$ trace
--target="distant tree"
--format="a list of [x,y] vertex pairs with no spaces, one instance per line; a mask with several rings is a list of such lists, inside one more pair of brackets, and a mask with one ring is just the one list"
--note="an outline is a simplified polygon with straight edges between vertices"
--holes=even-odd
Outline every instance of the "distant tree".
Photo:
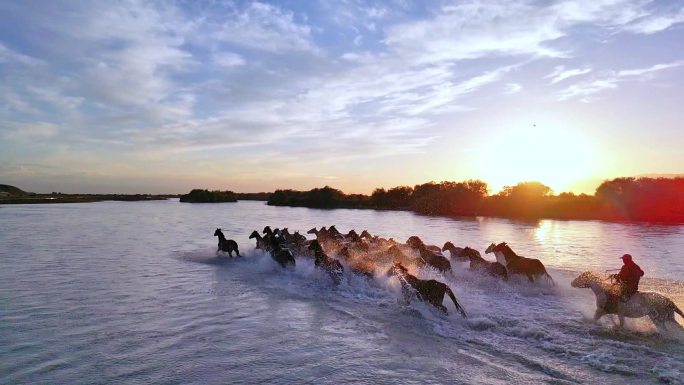
[[235,193],[231,191],[209,191],[205,189],[193,189],[187,194],[181,196],[180,199],[181,202],[197,203],[208,203],[231,202],[236,202],[237,198]]

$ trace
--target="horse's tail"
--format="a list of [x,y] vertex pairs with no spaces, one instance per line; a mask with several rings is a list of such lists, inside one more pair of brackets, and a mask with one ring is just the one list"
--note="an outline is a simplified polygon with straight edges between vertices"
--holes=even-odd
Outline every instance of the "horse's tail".
[[672,305],[671,305],[674,311],[677,313],[684,319],[684,313],[676,304],[672,303]]
[[546,279],[547,283],[552,284],[550,285],[556,287],[556,284],[552,277],[547,273],[549,272],[544,271],[544,278]]
[[464,309],[458,302],[452,290],[447,286],[445,291],[447,294],[452,300],[453,301],[456,308],[461,314],[464,318],[467,318],[467,315]]

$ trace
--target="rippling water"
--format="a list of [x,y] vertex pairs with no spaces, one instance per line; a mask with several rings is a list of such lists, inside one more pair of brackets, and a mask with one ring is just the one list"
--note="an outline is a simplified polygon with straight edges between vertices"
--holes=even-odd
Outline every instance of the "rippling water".
[[[615,330],[607,316],[598,325],[589,320],[594,308],[592,293],[570,287],[568,283],[580,271],[619,268],[619,256],[629,251],[647,273],[641,290],[659,290],[684,307],[684,228],[570,221],[517,222],[499,219],[449,219],[425,217],[406,212],[358,210],[321,210],[269,207],[258,201],[207,205],[164,201],[0,206],[0,382],[9,384],[178,383],[216,384],[235,383],[487,383],[491,384],[682,383],[684,372],[684,339],[681,334],[659,335],[647,320],[629,321],[627,330]],[[439,246],[446,240],[483,250],[491,241],[507,241],[519,254],[542,259],[560,285],[550,288],[494,281],[470,273],[462,264],[455,264],[456,278],[447,280],[428,271],[422,273],[449,283],[471,317],[466,321],[455,315],[443,316],[420,304],[402,305],[395,282],[380,278],[369,280],[349,275],[338,288],[306,260],[299,260],[295,271],[283,271],[269,257],[254,250],[247,234],[266,225],[307,231],[310,227],[336,224],[339,230],[363,229],[402,241],[414,234]],[[220,226],[228,238],[237,240],[245,258],[231,260],[215,256],[216,240],[211,234]]]

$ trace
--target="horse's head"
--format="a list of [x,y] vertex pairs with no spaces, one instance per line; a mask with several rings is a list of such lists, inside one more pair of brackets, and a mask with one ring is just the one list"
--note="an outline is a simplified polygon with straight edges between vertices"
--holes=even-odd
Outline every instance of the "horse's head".
[[215,231],[214,236],[218,236],[219,237],[223,235],[223,234],[220,228],[217,228]]
[[256,238],[260,238],[260,234],[255,230],[250,234],[249,239]]
[[588,270],[580,275],[571,282],[571,286],[577,288],[589,288],[592,282],[600,281],[599,277]]
[[496,245],[492,243],[486,250],[486,254],[487,253],[493,252],[497,259],[497,261],[505,266],[513,259],[517,259],[519,257],[504,241]]
[[270,227],[271,226],[265,226],[262,232],[262,233],[267,234],[271,234],[273,233]]
[[352,230],[350,230],[346,236],[347,237],[353,237],[358,238],[359,236],[353,228]]
[[279,236],[281,232],[279,228],[275,228],[273,231],[273,235]]
[[412,248],[423,248],[424,246],[424,244],[422,240],[417,236],[413,236],[409,237],[406,243],[406,244]]
[[365,238],[372,239],[372,237],[370,233],[366,230],[363,230],[361,234],[360,235],[361,238]]
[[315,227],[307,231],[307,234],[317,234],[318,232],[318,231]]
[[444,251],[446,251],[455,248],[455,246],[452,242],[448,241],[444,244],[444,245],[441,250]]
[[335,234],[340,234],[338,230],[336,229],[335,225],[333,225],[328,228],[328,232]]

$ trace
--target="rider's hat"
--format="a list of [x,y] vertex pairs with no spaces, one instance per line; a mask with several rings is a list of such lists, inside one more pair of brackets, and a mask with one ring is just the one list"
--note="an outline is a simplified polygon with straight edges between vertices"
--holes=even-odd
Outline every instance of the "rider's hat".
[[620,258],[624,261],[632,261],[632,256],[629,254],[625,254]]

